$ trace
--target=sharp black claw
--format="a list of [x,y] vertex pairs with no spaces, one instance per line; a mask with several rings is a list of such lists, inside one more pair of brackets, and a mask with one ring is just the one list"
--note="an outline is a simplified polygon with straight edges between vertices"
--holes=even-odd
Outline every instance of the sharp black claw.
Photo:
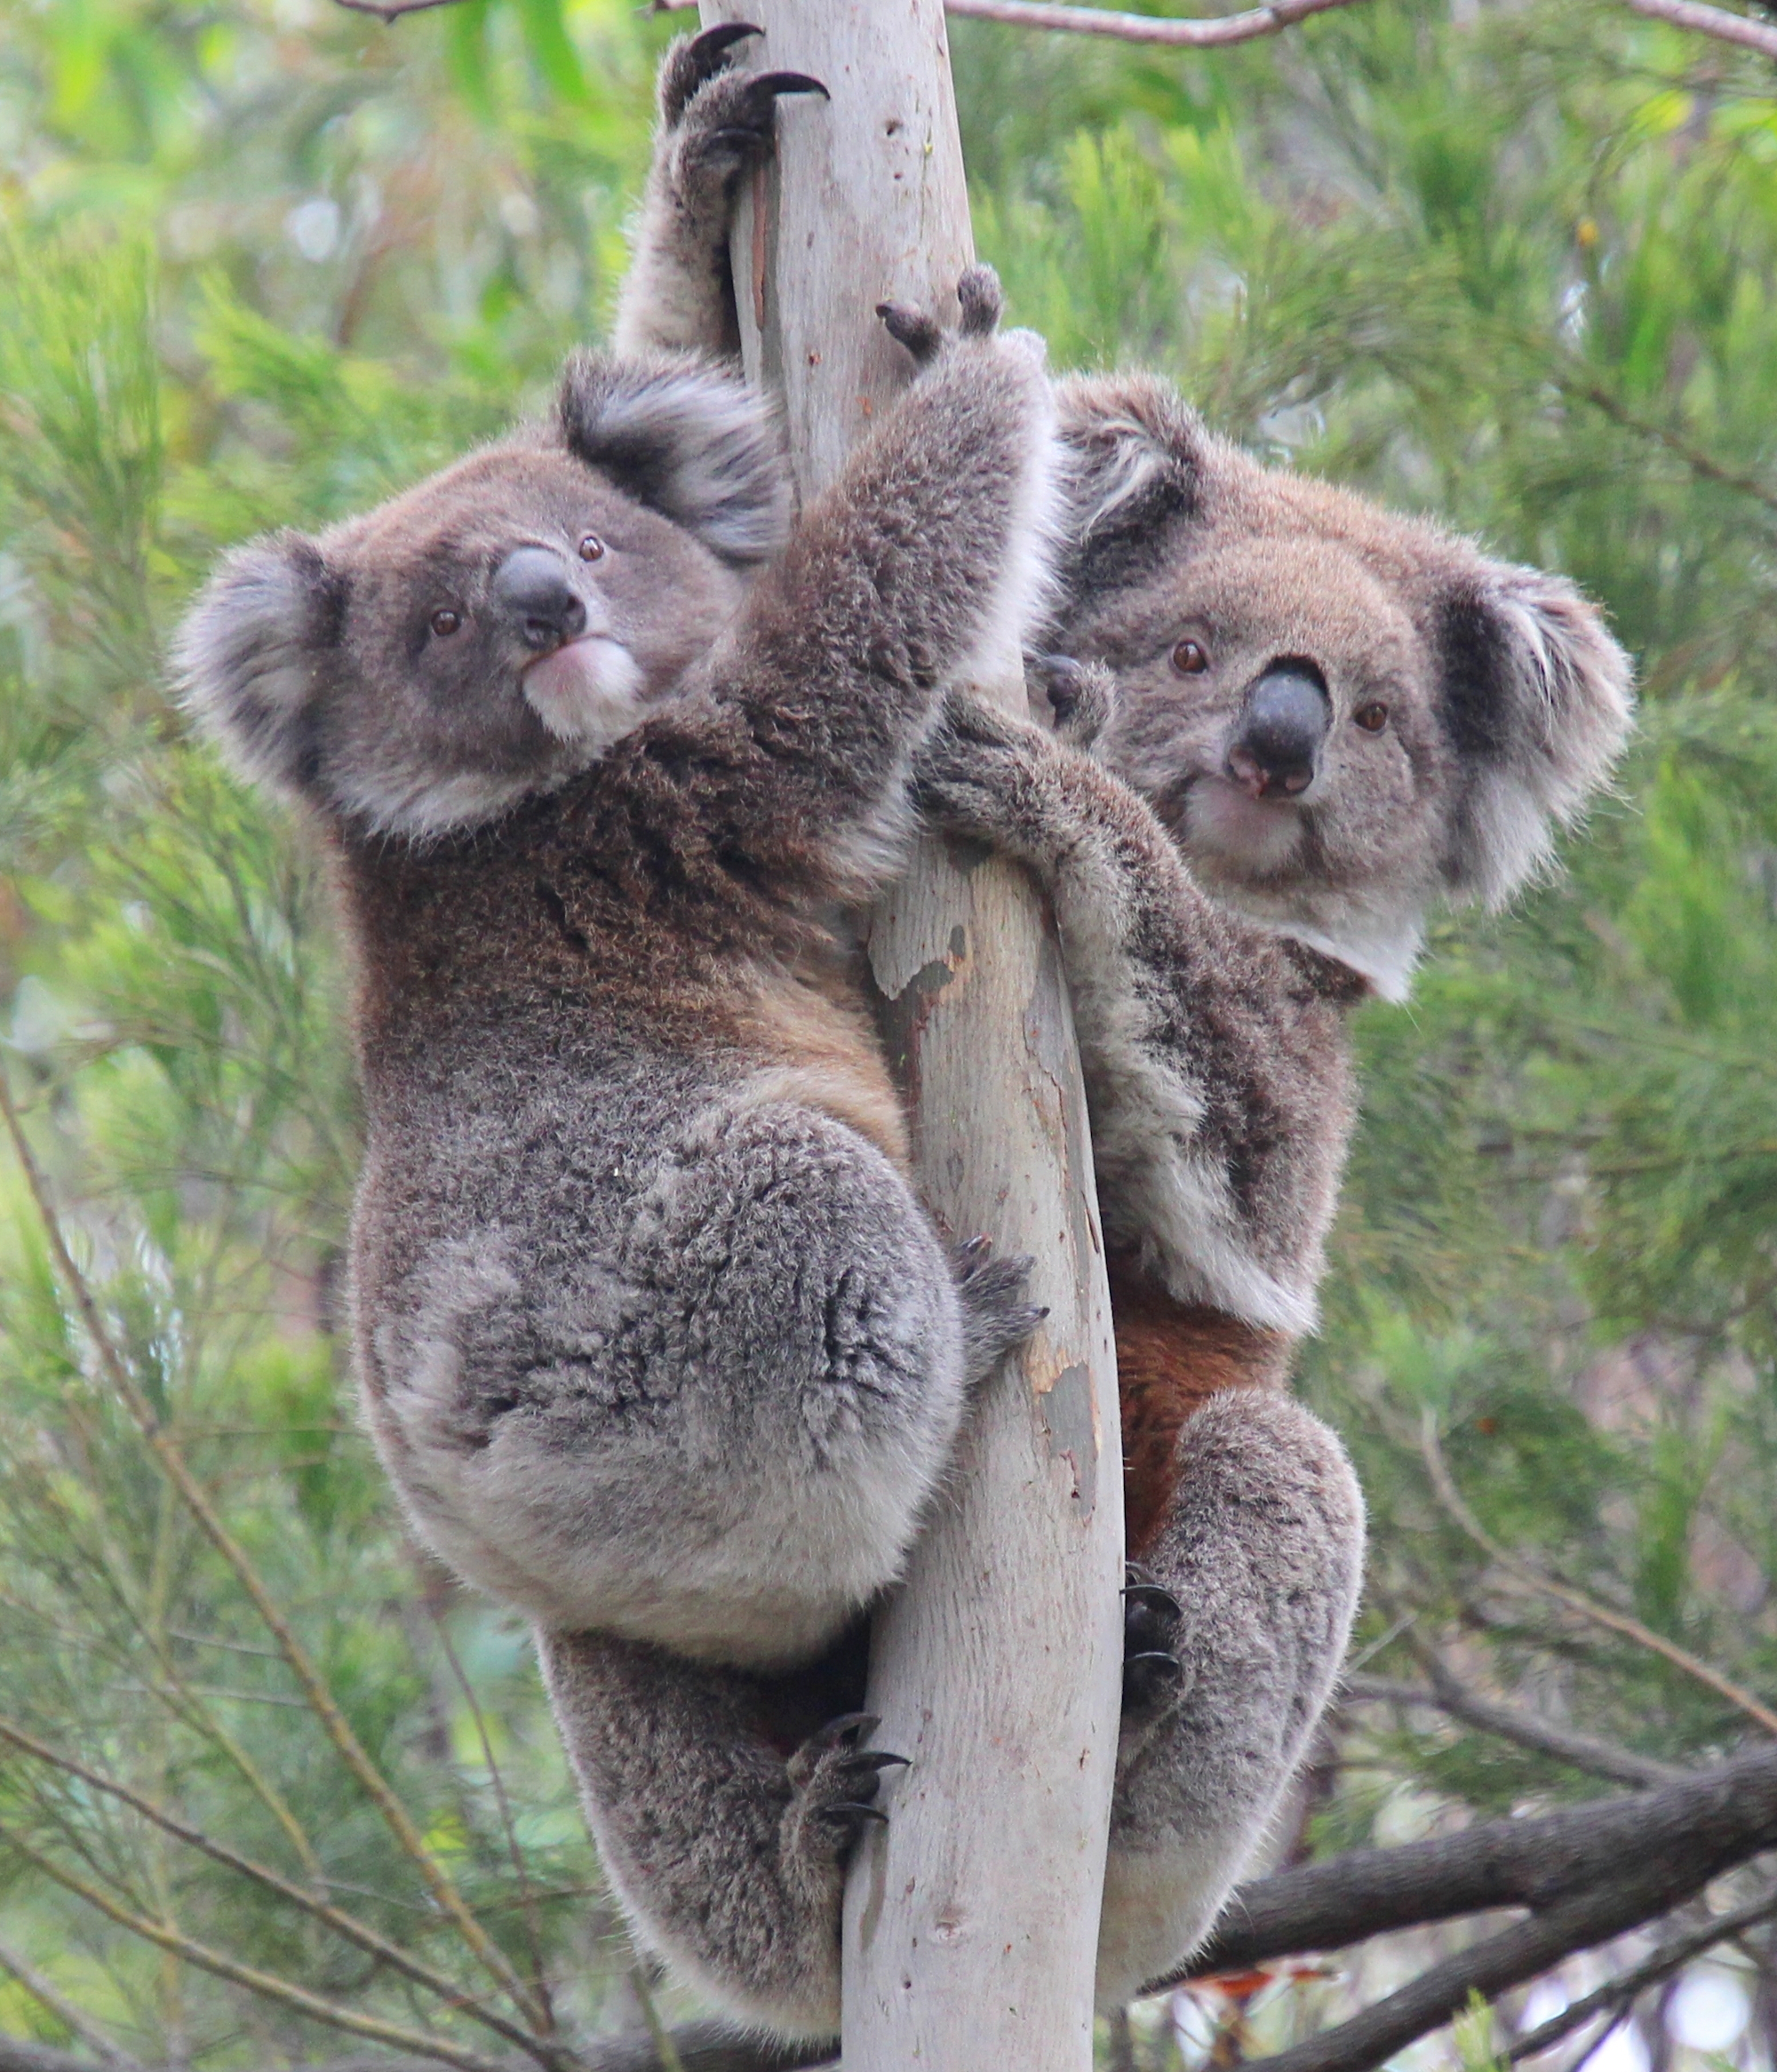
[[689,54],[699,61],[720,54],[742,40],[765,33],[758,25],[739,21],[717,24],[705,30],[694,38],[689,47]]
[[856,1712],[839,1716],[826,1723],[821,1731],[824,1737],[834,1742],[849,1739],[854,1746],[881,1725],[880,1717],[865,1712]]
[[873,1805],[852,1802],[839,1802],[825,1809],[829,1817],[840,1817],[854,1820],[873,1821],[887,1825],[888,1818],[887,1813]]
[[777,97],[816,92],[825,100],[832,100],[829,91],[821,81],[807,75],[787,71],[760,75],[753,83],[753,91],[757,94]]
[[911,1759],[899,1755],[884,1751],[870,1751],[855,1756],[849,1759],[850,1766],[873,1769],[879,1772],[893,1766],[911,1766]]
[[1176,1655],[1166,1651],[1149,1651],[1127,1657],[1123,1665],[1126,1675],[1132,1670],[1140,1670],[1143,1678],[1157,1678],[1162,1682],[1169,1682],[1183,1677],[1183,1665]]
[[1175,1617],[1183,1617],[1183,1606],[1172,1592],[1157,1582],[1144,1581],[1128,1583],[1120,1593],[1124,1598],[1146,1609],[1166,1613]]

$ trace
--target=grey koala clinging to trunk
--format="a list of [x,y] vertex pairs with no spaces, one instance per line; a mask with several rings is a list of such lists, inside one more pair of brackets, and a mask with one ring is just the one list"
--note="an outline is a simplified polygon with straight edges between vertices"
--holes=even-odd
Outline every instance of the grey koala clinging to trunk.
[[331,851],[359,969],[356,1026],[368,1135],[350,1244],[357,1376],[379,1451],[418,1534],[456,1570],[533,1618],[608,1872],[642,1934],[756,2020],[835,2004],[841,1868],[888,1757],[860,1749],[863,1722],[814,1710],[754,1776],[673,1773],[666,1745],[709,1749],[712,1721],[755,1711],[769,1675],[821,1653],[894,1577],[947,1459],[969,1386],[1035,1326],[1022,1262],[947,1253],[910,1187],[901,1116],[828,924],[885,882],[909,824],[904,774],[945,680],[1022,628],[1044,574],[1053,407],[1034,340],[997,338],[998,286],[984,269],[962,282],[963,328],[788,538],[785,482],[767,409],[729,377],[681,360],[571,360],[553,416],[318,538],[278,535],[231,554],[188,618],[179,646],[186,702],[244,772],[308,809]]
[[[996,843],[1036,868],[1055,898],[1082,1046],[1101,1205],[1110,1241],[1131,1545],[1148,1578],[1131,1592],[1126,1709],[1100,1953],[1100,1999],[1114,2003],[1171,1964],[1207,1932],[1301,1757],[1343,1653],[1362,1563],[1362,1506],[1336,1439],[1282,1393],[1295,1336],[1311,1327],[1352,1113],[1345,1016],[1370,993],[1403,998],[1432,902],[1508,899],[1609,771],[1629,726],[1629,665],[1592,608],[1561,579],[1488,559],[1464,539],[1248,458],[1215,438],[1161,381],[1082,376],[1059,385],[1064,543],[1042,645],[1078,659],[1034,671],[1077,737],[1099,727],[1094,757],[960,698],[917,761],[919,795],[937,825]],[[726,245],[737,171],[769,144],[771,83],[729,68],[745,33],[733,27],[677,44],[663,66],[657,154],[619,322],[624,336],[733,352],[737,335]]]

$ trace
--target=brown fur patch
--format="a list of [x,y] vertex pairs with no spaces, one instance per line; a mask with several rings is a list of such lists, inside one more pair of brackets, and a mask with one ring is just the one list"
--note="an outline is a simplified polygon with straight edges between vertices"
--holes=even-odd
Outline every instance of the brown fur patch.
[[1113,1259],[1109,1263],[1125,1465],[1126,1541],[1130,1557],[1140,1558],[1159,1528],[1176,1489],[1177,1439],[1184,1423],[1212,1396],[1228,1388],[1281,1388],[1287,1380],[1293,1346],[1286,1333],[1257,1328],[1205,1305],[1182,1303],[1139,1274],[1130,1261]]
[[748,1082],[745,1096],[751,1102],[792,1102],[825,1112],[875,1144],[903,1174],[912,1175],[907,1120],[883,1058],[881,1040],[837,973],[780,973],[762,979],[756,1004],[759,1048],[781,1062],[762,1070]]

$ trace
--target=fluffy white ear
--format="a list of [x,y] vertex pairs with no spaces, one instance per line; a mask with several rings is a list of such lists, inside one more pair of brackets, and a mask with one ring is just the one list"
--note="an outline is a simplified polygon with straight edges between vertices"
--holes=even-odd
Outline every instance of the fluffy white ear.
[[778,552],[787,538],[792,511],[789,478],[769,405],[741,382],[697,359],[632,360],[580,353],[568,360],[556,404],[560,431],[570,450],[634,497],[691,531],[716,554],[737,566],[759,562]]
[[1165,383],[1151,376],[1076,377],[1058,383],[1056,395],[1063,520],[1070,548],[1069,586],[1118,580],[1134,560],[1152,558],[1167,521],[1196,511],[1205,453],[1212,440],[1199,418]]
[[345,586],[313,540],[288,531],[267,537],[231,552],[200,594],[177,634],[172,655],[180,703],[222,748],[231,764],[246,777],[287,792],[304,793],[315,783],[319,748],[317,708],[328,651],[338,640],[345,608]]
[[1460,582],[1445,597],[1441,609],[1442,712],[1463,774],[1445,866],[1453,893],[1500,907],[1550,855],[1556,828],[1574,822],[1606,779],[1630,736],[1633,710],[1631,664],[1593,605],[1564,578],[1524,567],[1488,562],[1476,580]]

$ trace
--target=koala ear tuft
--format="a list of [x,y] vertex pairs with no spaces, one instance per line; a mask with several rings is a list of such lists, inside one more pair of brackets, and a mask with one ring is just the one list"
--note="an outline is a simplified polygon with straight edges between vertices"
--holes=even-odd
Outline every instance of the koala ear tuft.
[[693,533],[721,558],[740,567],[764,560],[780,550],[788,536],[792,504],[787,470],[769,404],[738,380],[697,359],[620,360],[582,352],[570,358],[563,371],[556,408],[561,434],[570,450],[634,497]]
[[1071,580],[1116,581],[1139,560],[1151,560],[1159,552],[1159,535],[1169,519],[1195,513],[1210,437],[1199,417],[1166,384],[1151,376],[1075,377],[1057,384],[1056,399],[1066,529],[1076,556]]
[[284,531],[251,543],[228,554],[191,608],[175,640],[172,657],[180,704],[219,744],[233,767],[250,779],[288,792],[307,793],[315,781],[319,742],[317,707],[328,651],[341,637],[347,586],[312,538]]
[[1565,578],[1511,564],[1486,562],[1476,579],[1459,580],[1441,600],[1438,642],[1442,657],[1442,716],[1462,774],[1446,870],[1453,893],[1501,907],[1550,857],[1557,827],[1574,823],[1605,781],[1628,739],[1632,721],[1632,670],[1629,657],[1607,632],[1599,611]]

